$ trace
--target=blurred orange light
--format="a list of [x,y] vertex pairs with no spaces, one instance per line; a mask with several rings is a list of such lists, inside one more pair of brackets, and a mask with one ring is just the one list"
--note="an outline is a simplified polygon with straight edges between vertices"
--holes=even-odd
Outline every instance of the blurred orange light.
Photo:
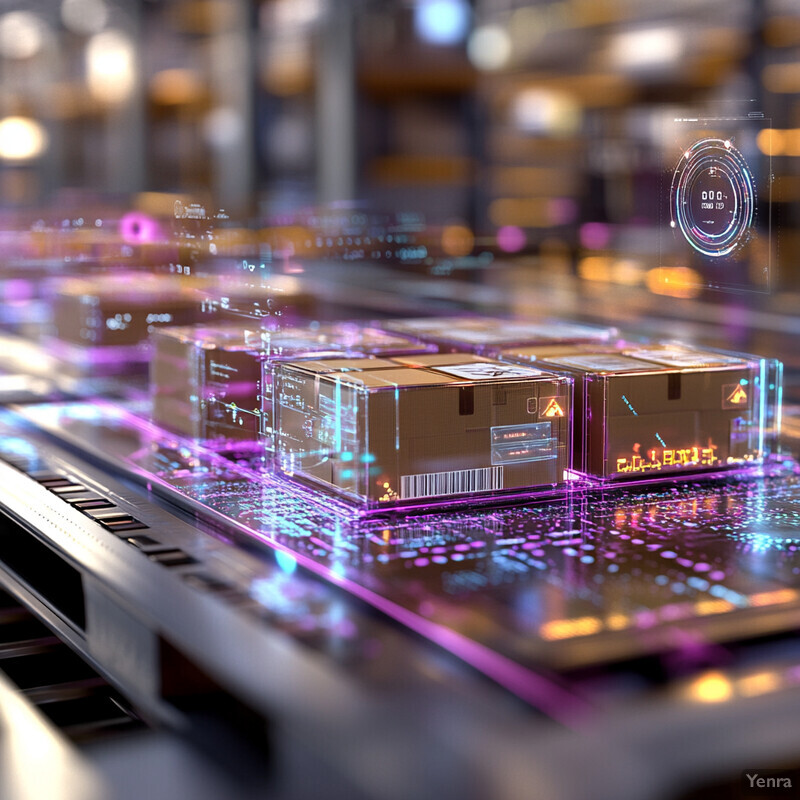
[[203,95],[203,85],[199,77],[194,71],[187,69],[167,69],[155,74],[151,81],[150,88],[151,97],[156,102],[163,105],[185,105],[197,102]]
[[594,634],[602,629],[602,622],[596,617],[588,616],[579,618],[567,619],[559,619],[548,622],[541,626],[540,631],[542,638],[549,641],[566,639]]
[[284,32],[282,36],[272,39],[269,48],[265,54],[261,71],[261,79],[265,89],[271,93],[281,96],[288,96],[300,93],[310,86],[313,79],[312,56],[309,42],[305,38],[294,33],[288,34]]
[[695,605],[695,610],[698,615],[705,616],[728,612],[734,609],[734,605],[725,600],[719,599],[709,599],[698,601]]
[[761,695],[774,691],[779,688],[780,682],[778,676],[773,672],[763,672],[740,678],[737,682],[737,689],[742,696],[749,697]]
[[785,147],[785,141],[784,132],[776,129],[765,128],[760,131],[757,136],[757,145],[760,151],[766,155],[781,155]]
[[694,270],[687,267],[677,266],[675,267],[661,267],[649,270],[645,277],[645,284],[650,291],[656,294],[686,299],[698,296],[702,285],[701,276]]
[[798,597],[798,591],[791,589],[780,589],[767,592],[758,593],[754,594],[749,597],[749,602],[751,606],[763,606],[780,604],[792,602]]
[[724,702],[730,699],[733,693],[731,682],[724,675],[716,673],[708,673],[693,681],[689,688],[689,695],[694,701],[705,703],[717,703]]
[[800,156],[800,129],[788,129],[783,132],[784,138],[784,154],[788,156]]
[[766,65],[762,72],[762,80],[765,87],[768,91],[775,93],[800,93],[800,63],[795,62]]
[[758,133],[757,144],[761,152],[767,155],[780,156],[788,156],[795,157],[800,156],[800,128],[793,128],[789,129],[764,129]]
[[455,224],[446,226],[442,232],[441,240],[442,248],[446,254],[456,257],[461,256],[465,256],[472,252],[474,245],[474,235],[470,228],[463,225]]
[[606,625],[609,630],[619,630],[623,629],[629,625],[630,621],[629,617],[623,614],[613,614],[607,618]]
[[578,273],[581,278],[591,281],[604,282],[609,282],[611,279],[611,271],[612,263],[610,258],[599,256],[590,256],[582,259],[578,264]]

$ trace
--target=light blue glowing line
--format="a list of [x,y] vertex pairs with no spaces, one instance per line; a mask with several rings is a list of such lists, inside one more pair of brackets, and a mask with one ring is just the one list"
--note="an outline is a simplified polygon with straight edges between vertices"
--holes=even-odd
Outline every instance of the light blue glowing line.
[[398,452],[400,448],[400,435],[399,430],[400,426],[399,421],[399,386],[396,386],[394,391],[395,409],[395,448]]

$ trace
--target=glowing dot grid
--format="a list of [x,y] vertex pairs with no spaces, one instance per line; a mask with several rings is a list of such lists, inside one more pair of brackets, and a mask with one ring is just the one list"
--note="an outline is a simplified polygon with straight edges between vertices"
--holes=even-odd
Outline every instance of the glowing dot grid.
[[[693,483],[671,482],[649,488],[623,487],[612,493],[584,492],[540,504],[362,519],[352,518],[337,501],[312,502],[314,494],[277,476],[261,473],[212,453],[191,449],[125,409],[97,402],[27,407],[29,418],[45,430],[95,448],[112,430],[120,447],[108,461],[172,496],[209,510],[215,518],[263,543],[266,562],[272,549],[279,572],[259,575],[248,591],[286,631],[325,631],[320,643],[341,639],[341,614],[327,615],[323,586],[336,586],[445,649],[546,713],[559,719],[567,693],[537,670],[571,668],[604,662],[604,644],[613,634],[615,658],[653,652],[673,644],[673,625],[689,626],[712,642],[729,640],[732,628],[715,626],[736,613],[736,638],[796,628],[794,613],[800,603],[800,468],[789,460],[769,476],[730,473],[723,479]],[[34,445],[15,433],[14,420],[0,416],[0,458],[26,456],[28,469],[49,468]],[[285,578],[298,570],[323,581],[309,604],[296,602]],[[355,625],[345,634],[359,651],[359,628]],[[777,612],[769,626],[761,613],[765,609]]]

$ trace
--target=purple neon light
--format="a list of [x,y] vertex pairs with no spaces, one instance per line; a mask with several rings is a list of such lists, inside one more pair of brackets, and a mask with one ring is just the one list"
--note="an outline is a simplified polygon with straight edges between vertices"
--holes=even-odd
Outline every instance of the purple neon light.
[[496,236],[498,247],[505,252],[514,253],[521,251],[525,247],[527,240],[524,230],[517,226],[507,225],[499,228]]
[[140,212],[133,211],[124,215],[120,220],[119,225],[120,234],[124,242],[128,244],[142,244],[151,243],[157,241],[161,238],[161,231],[159,223],[151,217]]
[[582,246],[588,249],[597,250],[606,248],[609,244],[611,239],[611,229],[607,224],[600,222],[587,222],[582,225],[579,230],[579,236]]

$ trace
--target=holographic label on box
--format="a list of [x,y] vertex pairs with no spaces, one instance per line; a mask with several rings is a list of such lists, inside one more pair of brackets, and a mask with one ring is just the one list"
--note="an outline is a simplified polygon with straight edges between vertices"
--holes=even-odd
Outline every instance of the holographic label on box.
[[491,461],[492,465],[512,463],[520,463],[557,458],[557,440],[551,436],[552,432],[552,425],[549,421],[522,425],[498,426],[491,428]]
[[491,428],[491,439],[492,445],[526,442],[534,442],[549,438],[551,434],[552,425],[548,422],[530,424],[497,426]]

